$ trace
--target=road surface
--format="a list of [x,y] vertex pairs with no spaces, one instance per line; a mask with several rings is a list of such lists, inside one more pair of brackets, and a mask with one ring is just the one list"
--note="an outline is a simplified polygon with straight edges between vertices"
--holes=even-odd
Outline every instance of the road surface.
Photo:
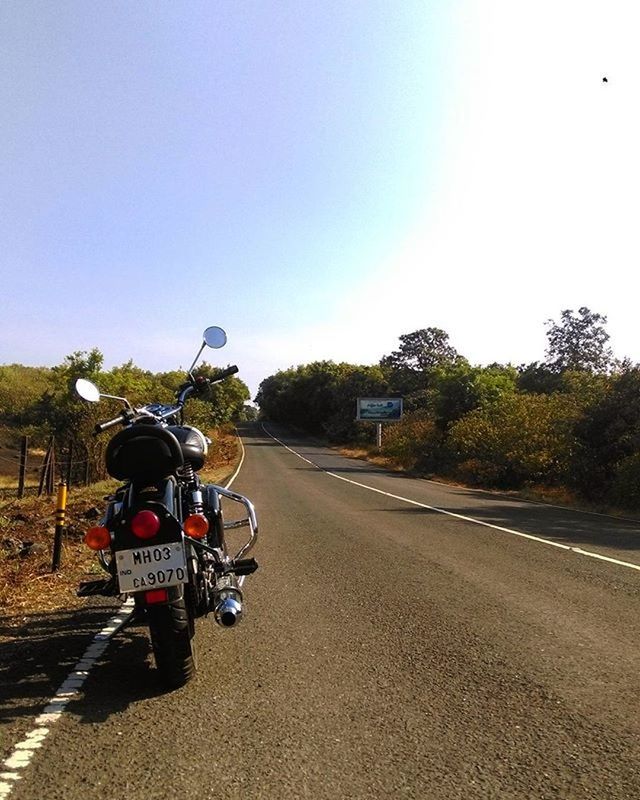
[[[198,679],[179,691],[163,694],[154,673],[144,628],[133,626],[116,635],[72,702],[11,785],[11,800],[119,798],[314,798],[510,798],[640,798],[640,686],[638,652],[640,637],[640,525],[387,473],[268,424],[269,435],[259,425],[242,430],[247,457],[233,488],[255,500],[262,533],[254,554],[261,568],[246,584],[247,617],[236,631],[219,630],[210,620],[198,621]],[[33,727],[35,718],[110,612],[99,608],[80,616],[37,621],[32,655],[4,669],[2,757]]]

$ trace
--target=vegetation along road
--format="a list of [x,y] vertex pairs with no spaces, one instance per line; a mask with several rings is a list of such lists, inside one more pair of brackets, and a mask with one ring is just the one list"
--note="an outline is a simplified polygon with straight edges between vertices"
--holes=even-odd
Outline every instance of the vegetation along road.
[[[640,798],[640,737],[637,644],[640,639],[640,525],[401,476],[343,457],[270,423],[243,429],[247,457],[234,487],[256,501],[262,536],[255,555],[262,567],[247,586],[248,616],[238,630],[226,632],[201,619],[198,640],[199,673],[195,681],[177,692],[163,694],[151,668],[137,656],[148,647],[142,628],[132,627],[116,635],[84,685],[11,788],[13,798],[237,798]],[[3,758],[30,729],[42,706],[44,687],[55,681],[54,691],[112,611],[96,608],[86,615],[51,622],[48,655],[36,654],[14,669],[12,688],[3,704]]]

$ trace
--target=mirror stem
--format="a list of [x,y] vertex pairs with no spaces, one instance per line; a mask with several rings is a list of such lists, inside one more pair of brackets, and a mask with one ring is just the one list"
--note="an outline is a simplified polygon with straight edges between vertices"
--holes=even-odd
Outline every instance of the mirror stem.
[[103,393],[100,393],[100,397],[103,398],[113,399],[117,400],[122,401],[129,410],[134,410],[130,403],[125,397],[115,396]]
[[192,377],[192,371],[194,368],[203,350],[206,345],[206,344],[203,340],[203,342],[191,366],[187,371],[190,377]]

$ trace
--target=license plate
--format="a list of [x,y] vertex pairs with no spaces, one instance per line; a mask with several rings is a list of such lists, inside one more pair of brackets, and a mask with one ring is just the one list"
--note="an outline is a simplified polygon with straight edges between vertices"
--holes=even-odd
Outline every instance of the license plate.
[[182,542],[120,551],[116,553],[117,571],[120,593],[142,591],[156,588],[180,585],[188,580],[186,561]]

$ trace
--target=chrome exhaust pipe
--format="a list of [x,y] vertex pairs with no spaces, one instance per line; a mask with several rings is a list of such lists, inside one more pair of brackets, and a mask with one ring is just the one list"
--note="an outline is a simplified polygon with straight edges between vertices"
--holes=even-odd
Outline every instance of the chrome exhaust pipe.
[[240,622],[243,614],[243,600],[242,593],[238,587],[235,576],[226,576],[219,579],[216,584],[214,598],[214,616],[218,625],[227,628],[233,627]]
[[221,628],[232,628],[239,623],[242,618],[242,604],[235,597],[227,597],[216,605],[214,612],[216,621]]

